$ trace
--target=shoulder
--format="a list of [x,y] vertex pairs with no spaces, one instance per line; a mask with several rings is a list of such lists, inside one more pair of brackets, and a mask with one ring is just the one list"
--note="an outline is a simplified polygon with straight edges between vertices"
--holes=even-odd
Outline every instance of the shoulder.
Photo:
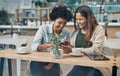
[[40,29],[45,29],[49,27],[48,25],[43,25],[38,28]]
[[96,26],[96,27],[94,32],[98,32],[103,31],[104,33],[105,30],[103,26],[100,25]]
[[104,27],[102,25],[98,25],[95,29],[100,30],[104,30]]
[[46,31],[50,29],[51,28],[51,24],[47,24],[49,25],[43,25],[39,27],[39,30]]
[[65,33],[70,33],[70,30],[66,28],[63,28],[62,32]]
[[93,40],[97,40],[95,39],[101,36],[103,36],[103,37],[100,38],[103,38],[104,36],[105,34],[105,29],[102,27],[104,26],[98,25],[93,32],[91,39]]

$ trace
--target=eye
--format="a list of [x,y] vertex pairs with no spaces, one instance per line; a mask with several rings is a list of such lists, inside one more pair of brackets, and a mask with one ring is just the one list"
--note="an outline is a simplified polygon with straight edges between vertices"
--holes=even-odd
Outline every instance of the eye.
[[84,19],[78,18],[75,19],[78,20],[82,20]]
[[63,25],[66,25],[66,22],[63,22]]
[[59,28],[61,26],[59,25],[55,27]]

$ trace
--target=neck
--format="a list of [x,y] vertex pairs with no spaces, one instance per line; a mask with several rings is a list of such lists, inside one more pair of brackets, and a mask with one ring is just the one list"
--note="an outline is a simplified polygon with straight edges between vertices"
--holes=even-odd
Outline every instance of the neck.
[[81,29],[81,33],[86,34],[86,30],[85,29]]

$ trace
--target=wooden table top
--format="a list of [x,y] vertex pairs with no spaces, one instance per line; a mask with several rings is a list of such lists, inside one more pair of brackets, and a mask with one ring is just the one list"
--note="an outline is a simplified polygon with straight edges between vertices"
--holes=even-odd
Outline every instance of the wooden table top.
[[[27,60],[36,61],[45,62],[49,62],[60,63],[65,64],[80,65],[85,66],[100,67],[109,67],[113,66],[114,61],[114,57],[112,56],[106,56],[111,59],[107,61],[95,61],[90,59],[86,56],[76,57],[74,57],[69,54],[64,54],[64,57],[60,59],[56,59],[52,58],[49,52],[32,52],[29,54],[16,54],[16,51],[11,49],[6,49],[8,50],[1,50],[0,53],[0,57],[14,59]],[[115,65],[120,66],[120,57],[117,57],[116,59],[117,61],[116,62],[117,64]]]

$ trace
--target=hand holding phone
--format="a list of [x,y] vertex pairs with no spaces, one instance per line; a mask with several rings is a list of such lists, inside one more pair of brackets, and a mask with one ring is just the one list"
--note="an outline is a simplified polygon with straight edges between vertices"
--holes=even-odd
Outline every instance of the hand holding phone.
[[70,45],[70,41],[66,40],[65,40],[59,44],[61,45],[59,46],[64,45]]

